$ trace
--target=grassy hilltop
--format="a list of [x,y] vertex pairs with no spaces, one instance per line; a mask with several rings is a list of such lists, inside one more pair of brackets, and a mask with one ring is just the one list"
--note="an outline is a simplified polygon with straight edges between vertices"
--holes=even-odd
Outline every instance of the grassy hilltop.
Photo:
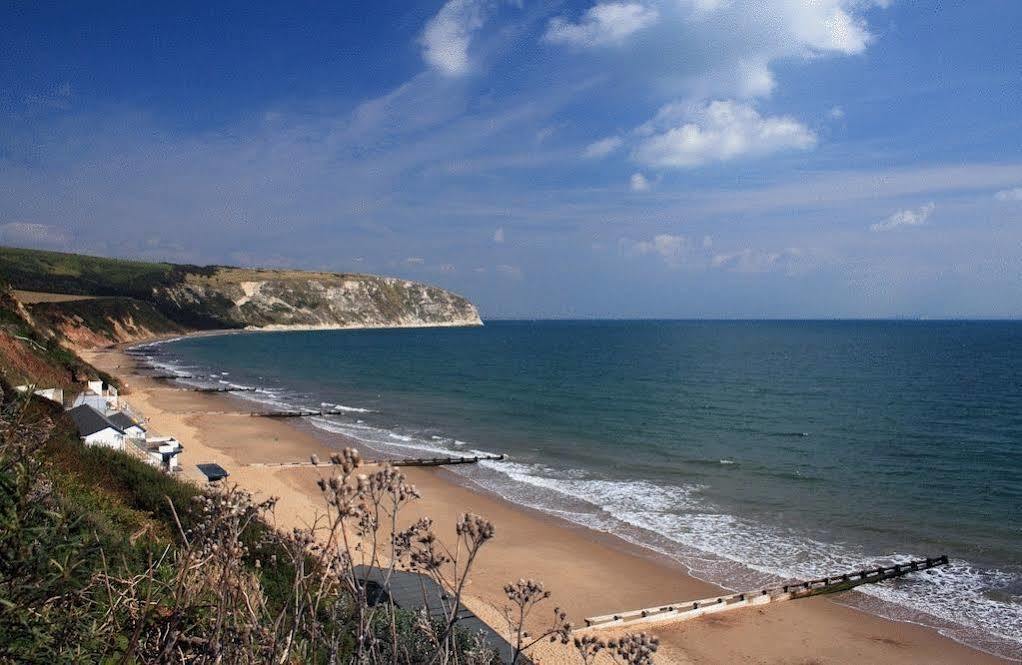
[[74,254],[16,248],[0,247],[0,279],[17,289],[53,293],[99,296],[119,296],[147,298],[155,287],[170,286],[181,282],[190,274],[212,274],[217,268],[105,258]]

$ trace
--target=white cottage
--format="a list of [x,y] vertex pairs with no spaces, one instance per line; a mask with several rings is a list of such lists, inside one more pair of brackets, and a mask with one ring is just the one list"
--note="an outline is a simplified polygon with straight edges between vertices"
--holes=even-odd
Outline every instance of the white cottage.
[[128,439],[145,440],[147,431],[143,424],[137,422],[126,413],[120,411],[108,415],[107,418],[110,422],[121,430]]
[[76,425],[80,436],[86,445],[100,445],[123,450],[125,436],[123,431],[110,421],[104,414],[87,404],[83,404],[68,411],[68,413]]

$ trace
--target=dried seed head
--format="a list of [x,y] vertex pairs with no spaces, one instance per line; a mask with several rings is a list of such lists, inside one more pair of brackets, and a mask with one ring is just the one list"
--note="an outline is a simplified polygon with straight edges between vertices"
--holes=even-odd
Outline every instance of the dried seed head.
[[456,531],[457,535],[464,538],[471,544],[477,547],[487,541],[493,538],[495,534],[495,529],[492,523],[488,520],[480,516],[470,513],[465,513],[459,519],[456,525]]
[[659,647],[659,638],[642,632],[623,636],[619,641],[608,643],[608,647],[614,650],[617,656],[627,665],[653,665],[653,655]]

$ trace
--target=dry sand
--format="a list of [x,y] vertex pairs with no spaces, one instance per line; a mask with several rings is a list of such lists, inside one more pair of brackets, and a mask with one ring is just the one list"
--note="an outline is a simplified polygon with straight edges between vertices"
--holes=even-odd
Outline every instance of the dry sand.
[[[546,622],[555,604],[564,608],[576,625],[585,617],[715,595],[720,588],[688,576],[677,563],[624,541],[513,504],[471,485],[444,469],[403,468],[424,495],[407,510],[408,522],[426,514],[434,519],[439,536],[453,540],[456,516],[466,511],[486,516],[497,525],[497,537],[483,548],[468,587],[466,605],[498,630],[505,628],[499,609],[504,606],[503,584],[525,576],[544,581],[554,595],[535,617],[535,625]],[[902,664],[967,663],[974,664],[1006,662],[952,641],[927,628],[879,618],[818,597],[722,614],[648,629],[662,638],[658,663],[889,663]],[[147,379],[133,373],[134,360],[117,350],[82,352],[89,362],[123,379],[130,391],[125,400],[146,416],[154,433],[176,436],[186,447],[181,457],[184,477],[202,483],[196,463],[218,462],[232,473],[230,480],[262,497],[277,496],[276,523],[283,528],[310,525],[322,511],[316,481],[327,470],[313,467],[284,468],[250,467],[245,464],[307,460],[313,452],[325,460],[330,451],[325,441],[300,427],[276,420],[243,415],[252,408],[236,398],[180,390],[168,383]],[[541,644],[531,655],[546,663],[575,663],[579,661],[565,646]]]

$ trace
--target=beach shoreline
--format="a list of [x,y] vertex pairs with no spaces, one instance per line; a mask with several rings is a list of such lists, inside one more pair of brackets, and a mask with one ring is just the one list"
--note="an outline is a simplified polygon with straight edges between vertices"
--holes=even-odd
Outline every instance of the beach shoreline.
[[[426,514],[434,519],[441,538],[453,538],[453,523],[462,511],[483,514],[496,524],[498,537],[485,548],[468,589],[467,606],[500,631],[503,584],[523,576],[544,580],[553,594],[546,613],[559,604],[578,626],[584,617],[717,595],[721,588],[687,575],[681,563],[641,546],[505,500],[444,469],[405,468],[406,475],[423,491],[423,499],[412,504],[404,517],[410,521]],[[988,663],[1005,661],[947,638],[927,627],[884,619],[821,597],[648,628],[663,639],[659,662]],[[307,460],[312,453],[324,458],[332,451],[325,433],[309,431],[311,427],[263,418],[249,418],[234,397],[190,392],[134,374],[133,361],[120,347],[80,352],[95,366],[118,377],[129,390],[126,400],[149,419],[152,430],[177,437],[186,447],[181,459],[185,477],[200,483],[195,463],[216,462],[231,470],[231,480],[260,496],[279,496],[278,525],[285,528],[310,525],[319,509],[316,482],[329,468],[258,468],[245,464]],[[563,649],[545,645],[534,654],[548,662],[574,662]],[[329,441],[342,442],[342,435],[329,435]]]

